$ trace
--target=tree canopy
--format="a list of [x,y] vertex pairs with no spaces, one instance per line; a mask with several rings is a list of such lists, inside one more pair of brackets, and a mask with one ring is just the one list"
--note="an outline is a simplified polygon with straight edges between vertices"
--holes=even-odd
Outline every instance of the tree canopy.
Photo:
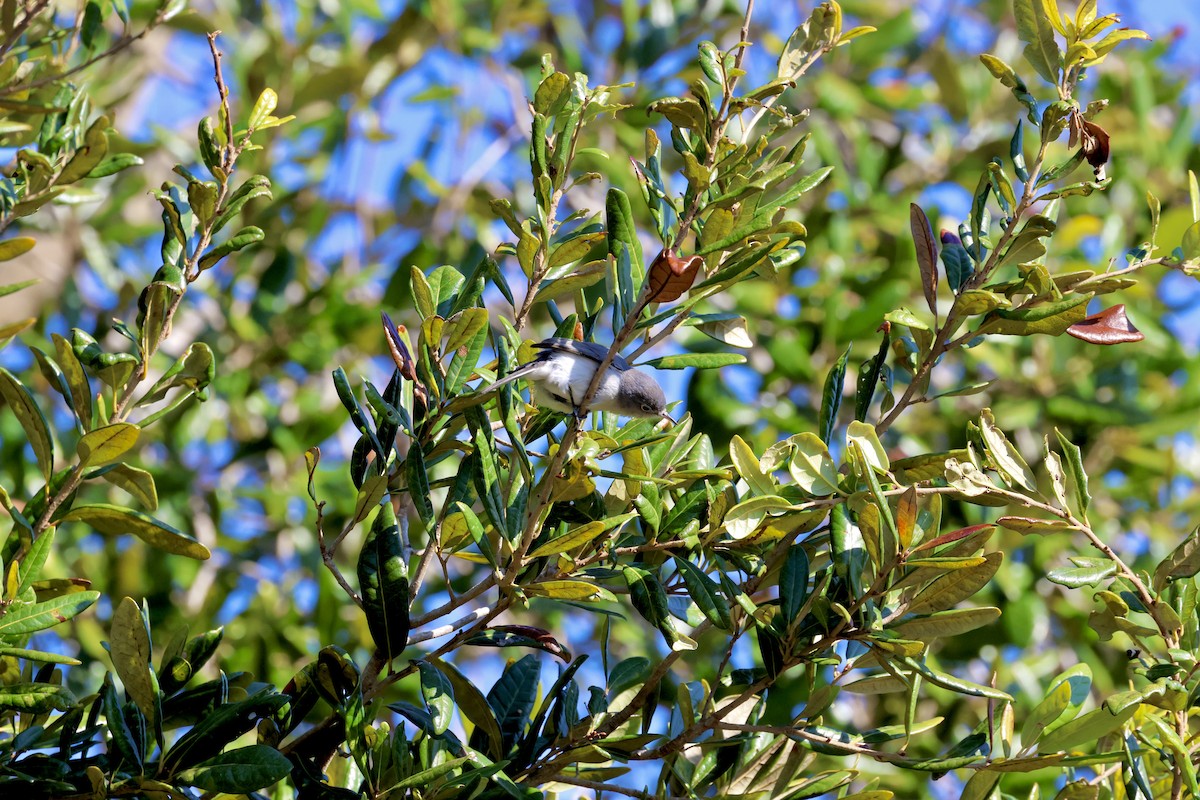
[[[1196,416],[1200,395],[1195,276],[1200,267],[1200,191],[1195,174],[1196,100],[1176,30],[1141,30],[1095,1],[987,0],[945,12],[899,4],[426,2],[251,4],[87,0],[68,10],[43,1],[0,6],[0,135],[8,163],[0,193],[0,786],[48,797],[644,798],[1185,797],[1197,795],[1194,705],[1200,644]],[[552,335],[596,344],[604,358],[576,416],[541,409],[523,381],[489,391]],[[605,368],[620,357],[653,374],[666,389],[670,421],[588,411]]]

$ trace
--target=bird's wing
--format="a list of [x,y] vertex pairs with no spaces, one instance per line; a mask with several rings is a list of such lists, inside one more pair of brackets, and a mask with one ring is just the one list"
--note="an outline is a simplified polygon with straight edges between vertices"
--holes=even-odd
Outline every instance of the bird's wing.
[[[571,353],[590,359],[598,364],[602,363],[609,351],[608,347],[596,343],[579,341],[560,337],[551,337],[533,345],[535,348],[548,351],[554,350]],[[610,368],[623,372],[631,368],[628,362],[619,355],[615,355]]]

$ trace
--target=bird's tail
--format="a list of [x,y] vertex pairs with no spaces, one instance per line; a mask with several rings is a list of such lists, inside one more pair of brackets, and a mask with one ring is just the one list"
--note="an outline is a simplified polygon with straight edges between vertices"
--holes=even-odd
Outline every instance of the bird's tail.
[[539,365],[535,362],[531,362],[518,368],[503,378],[498,380],[484,388],[480,391],[490,392],[502,387],[516,380],[526,377]]

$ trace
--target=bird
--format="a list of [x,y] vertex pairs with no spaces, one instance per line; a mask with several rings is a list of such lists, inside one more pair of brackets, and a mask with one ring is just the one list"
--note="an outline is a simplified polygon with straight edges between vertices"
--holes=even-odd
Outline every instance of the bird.
[[[598,344],[559,337],[551,337],[533,345],[540,353],[532,360],[487,387],[488,392],[522,378],[537,390],[531,394],[534,404],[542,408],[580,416],[582,411],[580,405],[598,368],[608,354],[608,348]],[[660,417],[668,419],[665,394],[656,379],[647,372],[633,367],[618,354],[613,359],[588,406],[590,410],[609,411],[625,417]]]

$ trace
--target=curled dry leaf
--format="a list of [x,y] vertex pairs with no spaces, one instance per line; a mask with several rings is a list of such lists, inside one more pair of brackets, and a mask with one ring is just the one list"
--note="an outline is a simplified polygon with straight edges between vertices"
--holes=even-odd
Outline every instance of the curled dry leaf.
[[394,362],[402,377],[414,384],[414,397],[425,407],[427,395],[423,384],[418,380],[415,362],[408,350],[398,328],[386,312],[381,312],[381,318],[389,351]]
[[691,288],[704,261],[701,256],[695,255],[686,259],[680,258],[669,250],[663,250],[655,259],[650,268],[648,279],[650,290],[650,301],[659,303],[677,300]]
[[1137,330],[1126,315],[1124,304],[1119,304],[1095,314],[1069,327],[1066,332],[1074,337],[1093,344],[1106,345],[1140,341],[1144,339],[1144,334]]
[[1071,145],[1077,140],[1081,147],[1083,155],[1094,170],[1096,179],[1105,180],[1105,167],[1110,157],[1110,138],[1108,133],[1100,126],[1086,119],[1078,113],[1071,118]]

